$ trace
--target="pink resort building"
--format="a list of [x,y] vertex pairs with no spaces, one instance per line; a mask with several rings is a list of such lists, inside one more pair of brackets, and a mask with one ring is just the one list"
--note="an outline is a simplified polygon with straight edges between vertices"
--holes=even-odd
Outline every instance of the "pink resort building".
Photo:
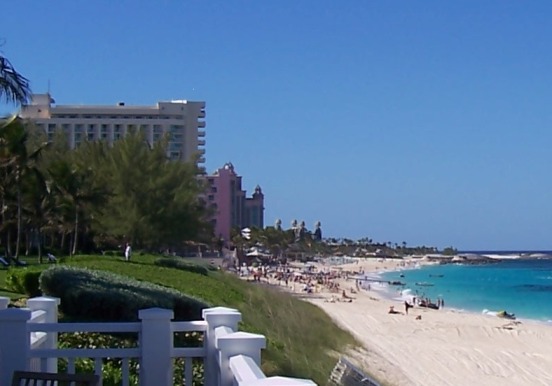
[[246,191],[242,190],[242,177],[237,175],[231,162],[226,164],[207,177],[208,183],[208,187],[207,198],[208,206],[214,210],[214,215],[212,222],[214,226],[215,236],[222,238],[226,244],[230,241],[232,228],[238,227],[242,229],[246,227],[264,228],[264,196],[260,187],[257,185],[251,198],[246,198]]

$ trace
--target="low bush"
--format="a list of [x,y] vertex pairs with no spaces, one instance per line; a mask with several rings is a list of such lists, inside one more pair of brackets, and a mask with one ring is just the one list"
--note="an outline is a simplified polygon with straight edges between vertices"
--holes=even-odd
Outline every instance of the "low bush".
[[44,271],[40,277],[40,288],[45,295],[57,297],[61,299],[60,309],[68,319],[74,319],[94,321],[138,321],[138,310],[154,307],[173,309],[175,320],[196,320],[201,318],[201,310],[209,306],[203,302],[172,289],[108,272],[65,266],[57,266]]
[[185,261],[181,258],[171,257],[163,257],[155,260],[154,264],[160,266],[179,269],[180,270],[201,274],[207,276],[209,271],[207,267],[195,264],[189,263]]
[[[138,344],[136,337],[123,337],[100,333],[89,333],[77,332],[75,333],[61,333],[59,336],[59,348],[64,349],[90,349],[115,348],[119,349],[132,348],[136,348]],[[204,385],[203,359],[199,358],[194,358],[192,366],[192,383],[185,379],[183,370],[185,367],[185,358],[174,358],[175,370],[173,374],[173,384],[178,385],[183,385],[185,381],[189,386],[199,386]],[[122,375],[122,358],[102,358],[102,382],[103,386],[117,386],[123,384]],[[96,364],[94,358],[77,358],[74,364],[77,373],[84,372],[94,372]],[[203,336],[195,332],[186,332],[184,339],[187,343],[179,347],[200,347],[203,342]],[[134,386],[139,384],[138,378],[139,368],[138,360],[129,360],[129,385]],[[60,358],[58,362],[58,370],[61,372],[66,372],[68,368],[68,360],[65,358]]]
[[33,269],[25,268],[16,268],[9,270],[6,276],[6,284],[7,288],[15,292],[20,293],[24,293],[30,297],[41,296],[41,291],[39,287],[39,277],[42,271],[42,270]]

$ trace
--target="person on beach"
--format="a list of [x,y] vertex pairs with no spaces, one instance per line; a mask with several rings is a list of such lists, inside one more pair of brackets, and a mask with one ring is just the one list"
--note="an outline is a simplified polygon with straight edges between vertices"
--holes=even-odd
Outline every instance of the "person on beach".
[[406,301],[404,302],[405,308],[405,312],[408,316],[408,312],[409,308],[414,307]]
[[130,243],[128,243],[126,244],[125,253],[125,259],[126,261],[130,261],[131,257],[131,247]]
[[391,314],[398,314],[401,313],[395,310],[393,305],[392,304],[389,308],[389,309],[388,313]]

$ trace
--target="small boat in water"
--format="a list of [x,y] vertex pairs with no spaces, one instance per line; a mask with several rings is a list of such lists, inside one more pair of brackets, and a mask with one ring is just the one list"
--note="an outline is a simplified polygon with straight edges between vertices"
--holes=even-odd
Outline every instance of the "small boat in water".
[[431,286],[435,285],[433,283],[423,282],[416,282],[415,284],[418,286]]
[[398,285],[402,286],[406,285],[406,283],[399,281],[389,281],[388,283],[391,285]]
[[435,277],[440,278],[445,276],[442,274],[430,274],[429,277]]

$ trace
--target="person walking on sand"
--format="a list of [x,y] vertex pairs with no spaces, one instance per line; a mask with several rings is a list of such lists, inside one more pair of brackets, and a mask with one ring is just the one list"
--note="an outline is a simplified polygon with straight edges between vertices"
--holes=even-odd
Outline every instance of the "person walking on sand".
[[128,243],[126,244],[125,253],[125,259],[126,261],[130,261],[131,257],[131,247],[130,243]]
[[408,312],[409,308],[414,307],[406,301],[404,302],[405,308],[405,312],[408,316]]

